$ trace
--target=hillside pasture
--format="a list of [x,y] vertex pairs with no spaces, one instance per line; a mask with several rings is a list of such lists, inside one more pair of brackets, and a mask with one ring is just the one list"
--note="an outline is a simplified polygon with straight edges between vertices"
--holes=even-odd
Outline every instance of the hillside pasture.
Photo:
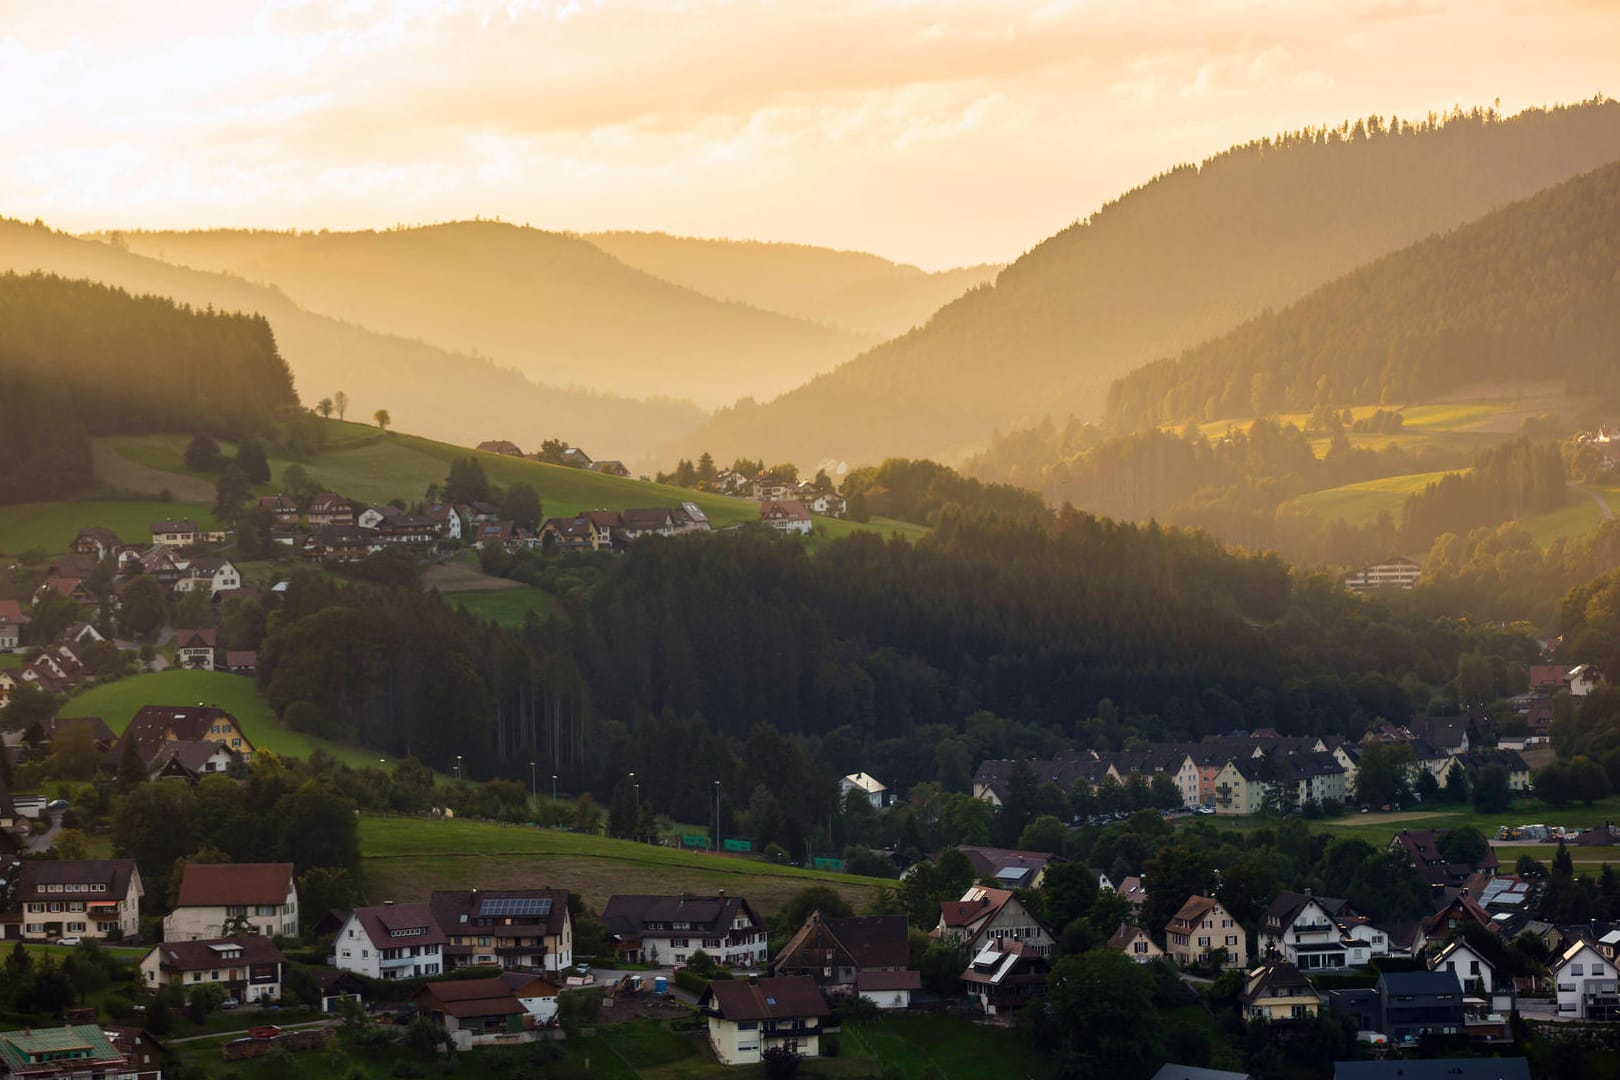
[[1287,510],[1315,515],[1327,520],[1342,519],[1352,525],[1358,526],[1372,523],[1384,512],[1389,513],[1398,523],[1405,500],[1446,475],[1444,471],[1389,477],[1326,489],[1297,497],[1284,505]]
[[80,530],[86,526],[100,525],[110,528],[126,543],[144,546],[150,542],[150,522],[164,519],[189,518],[201,525],[215,525],[211,505],[153,500],[86,500],[78,501],[0,505],[0,553],[15,555],[30,551],[57,553],[66,551]]

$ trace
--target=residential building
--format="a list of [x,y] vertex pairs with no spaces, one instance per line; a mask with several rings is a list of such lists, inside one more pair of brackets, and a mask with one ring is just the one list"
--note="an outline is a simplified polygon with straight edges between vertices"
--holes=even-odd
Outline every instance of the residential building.
[[135,942],[139,937],[139,904],[144,891],[135,861],[128,859],[107,860],[30,860],[23,863],[16,895],[22,918],[22,935],[25,940],[50,940],[67,936]]
[[439,928],[427,904],[385,904],[351,911],[337,932],[333,946],[332,966],[372,978],[395,980],[438,975],[444,972],[446,936]]
[[1457,894],[1442,902],[1434,913],[1421,921],[1424,946],[1438,947],[1449,941],[1469,923],[1488,928],[1492,925],[1492,917],[1468,893],[1468,888],[1463,888]]
[[22,611],[19,603],[14,599],[0,599],[0,652],[9,652],[19,648],[21,641],[21,631],[27,620]]
[[1258,814],[1265,806],[1266,787],[1260,761],[1251,757],[1236,757],[1227,760],[1218,772],[1215,781],[1215,806],[1218,814],[1244,816]]
[[1378,984],[1381,1014],[1380,1031],[1395,1044],[1413,1042],[1425,1034],[1457,1034],[1463,1031],[1463,991],[1457,976],[1450,971],[1381,972]]
[[560,985],[548,978],[533,973],[508,970],[497,976],[507,985],[537,1024],[548,1024],[555,1019],[559,1006],[558,996],[562,989]]
[[722,893],[715,896],[617,895],[609,898],[601,917],[621,959],[652,965],[683,964],[699,950],[725,966],[749,968],[766,966],[768,959],[767,933],[765,923],[742,897],[729,897]]
[[222,592],[241,589],[242,582],[239,570],[227,559],[215,557],[200,557],[189,561],[175,587],[177,592],[186,592],[196,589],[206,590],[212,598]]
[[820,911],[814,911],[769,965],[772,975],[809,977],[826,992],[834,996],[854,996],[862,975],[877,974],[889,975],[908,971],[910,960],[907,920],[904,915],[849,917],[824,917]]
[[711,523],[704,512],[695,504],[691,502],[681,502],[675,513],[677,533],[698,532],[707,532],[712,531]]
[[592,460],[586,452],[579,448],[569,447],[564,450],[560,457],[559,464],[582,469],[587,468],[592,464]]
[[1448,830],[1401,830],[1396,832],[1389,845],[1389,850],[1405,854],[1437,895],[1448,888],[1460,888],[1477,872],[1483,871],[1492,876],[1500,865],[1493,848],[1487,846],[1485,858],[1477,864],[1469,863],[1449,863],[1440,850],[1440,844]]
[[1012,891],[975,885],[970,887],[960,900],[942,902],[940,920],[933,931],[933,936],[945,941],[961,942],[971,953],[980,950],[989,942],[1001,940],[1019,941],[1031,955],[1044,957],[1051,953],[1056,942],[1056,935]]
[[977,880],[992,879],[1006,889],[1039,889],[1043,884],[1047,868],[1053,861],[1061,861],[1059,856],[1049,853],[996,848],[982,845],[963,845],[957,849],[966,856],[973,868]]
[[1421,565],[1410,558],[1395,556],[1377,563],[1371,564],[1345,575],[1343,582],[1344,588],[1358,592],[1370,592],[1386,588],[1412,589],[1421,577]]
[[50,755],[55,740],[65,732],[82,728],[88,731],[91,740],[97,749],[103,753],[111,747],[117,738],[105,722],[100,717],[63,717],[57,716],[36,722],[22,732],[22,741],[27,750],[27,756],[34,760],[42,760]]
[[476,449],[481,452],[491,453],[505,456],[524,457],[523,453],[517,445],[508,440],[485,440],[477,445]]
[[1527,1058],[1523,1057],[1479,1057],[1473,1058],[1419,1059],[1400,1058],[1387,1060],[1343,1061],[1334,1063],[1333,1080],[1532,1080]]
[[834,493],[819,493],[809,498],[808,505],[813,513],[835,518],[844,518],[847,514],[847,501],[844,496]]
[[422,514],[435,523],[438,529],[439,538],[446,540],[461,540],[463,533],[463,516],[452,504],[441,502],[424,504]]
[[1140,912],[1147,899],[1145,885],[1141,878],[1133,875],[1122,879],[1117,889],[1118,894],[1130,904],[1136,913]]
[[1214,898],[1193,895],[1166,925],[1167,952],[1171,958],[1184,965],[1196,963],[1207,959],[1217,950],[1224,950],[1229,963],[1246,964],[1248,954],[1246,932],[1234,917]]
[[910,1007],[912,994],[921,991],[921,973],[913,970],[895,971],[869,971],[860,973],[856,979],[855,996],[871,1003],[879,1009],[905,1009]]
[[357,561],[381,550],[385,546],[379,533],[351,523],[314,525],[303,544],[303,555],[306,560],[317,562],[346,562]]
[[1009,939],[996,939],[988,941],[974,953],[972,960],[961,976],[966,994],[989,1016],[1005,1016],[1045,993],[1051,965],[1046,954],[1037,954],[1020,941]]
[[164,1047],[156,1038],[142,1028],[103,1024],[101,1028],[103,1034],[126,1060],[125,1071],[119,1074],[119,1080],[162,1080],[162,1067],[165,1054]]
[[239,722],[229,713],[215,706],[166,706],[147,705],[138,710],[119,740],[135,738],[143,742],[158,740],[192,742],[209,741],[219,743],[251,762],[254,751],[254,745],[243,733]]
[[288,526],[297,524],[300,514],[298,507],[292,499],[285,495],[259,496],[256,501],[256,507],[270,512],[273,522],[278,525]]
[[1492,764],[1502,765],[1508,772],[1510,790],[1520,793],[1529,792],[1532,783],[1530,767],[1519,752],[1511,749],[1492,748],[1458,751],[1447,761],[1442,780],[1454,764],[1461,766],[1471,782],[1481,769]]
[[846,801],[851,791],[858,791],[867,798],[874,809],[881,809],[884,805],[887,788],[875,778],[863,772],[858,772],[844,776],[839,782],[841,804]]
[[356,523],[354,510],[350,503],[337,494],[328,492],[317,496],[311,501],[307,514],[308,523],[312,529],[322,526],[354,526]]
[[830,1011],[815,981],[803,976],[753,977],[712,981],[699,999],[699,1011],[707,1020],[709,1042],[717,1058],[723,1066],[761,1063],[764,1053],[779,1047],[804,1058],[821,1056],[820,1029]]
[[117,555],[122,551],[125,545],[115,532],[108,528],[100,526],[88,526],[80,529],[69,549],[76,554],[88,556],[98,562]]
[[1322,1004],[1322,998],[1309,981],[1292,963],[1273,957],[1248,973],[1240,999],[1240,1013],[1247,1020],[1260,1020],[1270,1023],[1290,1022],[1315,1018]]
[[1164,950],[1157,945],[1146,930],[1128,923],[1122,922],[1106,944],[1106,947],[1121,952],[1138,964],[1150,963],[1164,957]]
[[780,532],[791,534],[806,535],[811,531],[812,521],[809,511],[797,500],[780,500],[768,499],[760,503],[760,521]]
[[621,461],[615,460],[595,461],[587,466],[587,470],[596,473],[624,478],[631,476],[631,472]]
[[441,932],[448,938],[444,951],[447,972],[466,966],[493,965],[504,969],[558,972],[573,967],[573,943],[568,891],[547,889],[433,891],[428,905]]
[[183,669],[213,671],[214,667],[216,640],[216,632],[212,629],[183,629],[175,631],[176,665]]
[[[1283,892],[1273,901],[1262,918],[1258,939],[1259,952],[1263,956],[1274,954],[1305,972],[1341,970],[1366,966],[1374,955],[1386,955],[1388,951],[1385,935],[1377,930],[1343,898],[1315,897],[1308,893]],[[1359,935],[1353,931],[1360,927],[1368,927],[1370,932]]]
[[1620,974],[1613,959],[1605,957],[1591,940],[1581,937],[1570,943],[1551,965],[1559,1018],[1589,1021],[1609,1021],[1620,1019]]
[[528,1010],[511,987],[502,978],[493,978],[430,982],[421,988],[415,999],[417,1013],[446,1031],[457,1049],[464,1050],[477,1046],[508,1044],[533,1040],[533,1024]]
[[16,1080],[122,1080],[131,1074],[129,1061],[97,1023],[47,1028],[28,1028],[0,1033],[0,1074]]
[[674,511],[667,508],[636,508],[623,510],[620,516],[623,535],[628,539],[634,539],[648,535],[673,536],[677,530]]
[[257,664],[257,655],[256,650],[227,650],[226,655],[226,670],[235,674],[251,675],[256,672]]
[[150,526],[152,544],[173,547],[184,547],[196,544],[199,539],[199,530],[196,523],[188,519],[154,521]]
[[212,939],[243,934],[292,937],[299,935],[299,909],[293,863],[232,863],[222,864],[186,863],[176,906],[164,920],[165,942]]
[[175,985],[188,989],[195,985],[211,984],[223,986],[228,996],[244,1003],[277,1002],[281,996],[285,958],[276,944],[264,935],[239,936],[164,942],[153,947],[140,963],[143,987],[154,992],[164,986]]

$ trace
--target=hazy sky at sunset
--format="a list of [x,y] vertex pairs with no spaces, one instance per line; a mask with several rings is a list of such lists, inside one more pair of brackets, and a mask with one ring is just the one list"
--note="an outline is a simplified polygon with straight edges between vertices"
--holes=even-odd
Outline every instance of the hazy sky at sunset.
[[1365,2],[1084,0],[276,0],[251,4],[223,0],[0,0],[0,216],[44,219],[60,228],[238,226],[377,227],[484,215],[554,229],[632,228],[849,246],[931,266],[1008,258],[1164,168],[1276,130],[1376,113],[1406,116],[1500,99],[1504,110],[1619,92],[1620,5],[1602,0],[1371,0]]

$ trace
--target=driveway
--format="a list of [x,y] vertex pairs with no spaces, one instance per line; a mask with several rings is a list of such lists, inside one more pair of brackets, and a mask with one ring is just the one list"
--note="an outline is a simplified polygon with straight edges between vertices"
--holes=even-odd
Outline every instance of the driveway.
[[41,816],[50,821],[50,826],[47,831],[38,835],[31,835],[26,838],[26,850],[32,853],[41,853],[50,849],[61,829],[61,812],[41,811]]

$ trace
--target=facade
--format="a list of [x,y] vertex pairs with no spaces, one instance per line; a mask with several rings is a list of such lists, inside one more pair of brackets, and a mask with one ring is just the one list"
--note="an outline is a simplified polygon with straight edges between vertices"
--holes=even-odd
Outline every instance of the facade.
[[1293,964],[1274,958],[1248,973],[1240,1000],[1241,1015],[1247,1020],[1260,1020],[1272,1023],[1289,1022],[1315,1018],[1322,1004],[1322,998],[1304,975]]
[[616,943],[616,949],[621,959],[653,965],[683,964],[699,950],[723,965],[742,968],[763,967],[768,963],[767,926],[743,898],[721,895],[707,897],[646,895],[617,895],[609,898],[601,918]]
[[241,933],[294,937],[299,935],[299,909],[293,863],[246,864],[211,864],[187,863],[184,868],[176,907],[164,920],[164,941],[169,942],[211,939]]
[[1246,932],[1233,916],[1216,900],[1210,897],[1192,896],[1166,925],[1167,954],[1182,965],[1192,964],[1209,958],[1216,950],[1224,949],[1229,961],[1240,964],[1245,962],[1248,954]]
[[212,598],[222,592],[241,589],[242,582],[239,570],[227,559],[212,557],[192,559],[184,569],[183,575],[175,585],[176,591],[185,592],[196,590],[207,590]]
[[237,720],[227,712],[214,706],[143,706],[135,715],[119,740],[133,738],[143,744],[150,742],[215,742],[251,761],[255,749],[243,732]]
[[1334,971],[1367,966],[1374,955],[1386,955],[1388,951],[1386,936],[1374,928],[1343,899],[1284,891],[1269,907],[1262,919],[1258,942],[1261,955],[1274,954],[1305,972]]
[[1006,1016],[1046,991],[1050,966],[1047,956],[1036,954],[1019,941],[998,938],[974,953],[971,963],[961,976],[966,994],[989,1016]]
[[760,504],[760,521],[780,532],[799,535],[806,535],[811,531],[812,523],[810,513],[800,501],[788,499],[767,499]]
[[144,891],[134,860],[30,860],[23,864],[16,896],[22,912],[22,933],[24,940],[52,940],[66,936],[135,942],[139,937],[139,903]]
[[175,632],[176,658],[176,665],[183,669],[213,671],[215,664],[216,632],[212,629],[182,629]]
[[875,778],[863,772],[858,772],[844,777],[839,781],[841,805],[847,799],[851,791],[858,791],[867,798],[874,809],[883,809],[887,788]]
[[208,940],[166,941],[152,948],[140,963],[142,985],[151,992],[167,985],[177,985],[188,989],[195,985],[211,984],[223,986],[227,995],[243,1003],[274,1002],[280,1000],[285,957],[273,942],[264,936],[251,935]]
[[1412,589],[1421,577],[1421,565],[1413,560],[1397,556],[1361,568],[1346,575],[1343,580],[1344,587],[1354,592],[1369,592],[1385,588]]
[[1122,923],[1110,938],[1106,947],[1121,952],[1138,964],[1147,964],[1164,957],[1165,953],[1153,940],[1146,930],[1126,923]]
[[339,495],[332,493],[322,493],[312,500],[307,513],[308,523],[312,529],[321,526],[354,526],[355,516],[352,506]]
[[826,992],[839,996],[853,996],[863,975],[905,973],[910,963],[907,919],[902,915],[829,918],[815,910],[770,965],[772,975],[809,977]]
[[428,904],[439,930],[448,938],[444,951],[446,971],[467,966],[494,966],[509,970],[558,972],[573,967],[573,943],[568,890],[507,890],[433,891]]
[[1614,961],[1604,956],[1590,940],[1582,938],[1569,945],[1552,965],[1552,972],[1559,1018],[1564,1019],[1612,1021],[1620,1018],[1620,976]]
[[188,519],[166,520],[152,522],[150,528],[153,545],[165,545],[171,547],[185,547],[197,543],[199,538],[199,529],[195,522]]
[[427,904],[386,904],[353,910],[343,922],[334,941],[331,965],[342,970],[376,979],[396,980],[438,975],[444,972],[444,947],[447,939],[437,925]]
[[725,1066],[761,1063],[765,1051],[780,1047],[804,1057],[820,1057],[820,1030],[829,1009],[814,981],[801,975],[712,981],[699,1000],[699,1010],[707,1019],[709,1041],[719,1062]]
[[19,603],[13,599],[0,599],[0,652],[9,652],[19,647],[21,639],[21,629],[27,620],[23,614]]
[[1045,957],[1051,954],[1056,942],[1054,932],[1031,912],[1012,891],[972,885],[959,901],[946,901],[941,904],[941,917],[932,934],[941,940],[959,942],[975,953],[994,941],[1016,941],[1031,956]]
[[499,977],[427,983],[414,998],[418,1013],[446,1031],[458,1049],[533,1041],[533,1027],[528,1011],[510,986]]
[[1265,784],[1262,778],[1260,762],[1256,759],[1247,757],[1235,757],[1226,761],[1216,774],[1214,787],[1216,812],[1223,815],[1245,816],[1258,814],[1264,808]]
[[912,994],[921,991],[921,975],[918,971],[905,970],[901,971],[879,971],[863,972],[857,976],[855,991],[858,998],[869,1001],[879,1009],[905,1009],[910,1007]]
[[1382,1022],[1379,1029],[1395,1044],[1414,1042],[1424,1034],[1457,1034],[1463,1032],[1463,991],[1457,976],[1449,971],[1385,972],[1380,975],[1378,986]]

